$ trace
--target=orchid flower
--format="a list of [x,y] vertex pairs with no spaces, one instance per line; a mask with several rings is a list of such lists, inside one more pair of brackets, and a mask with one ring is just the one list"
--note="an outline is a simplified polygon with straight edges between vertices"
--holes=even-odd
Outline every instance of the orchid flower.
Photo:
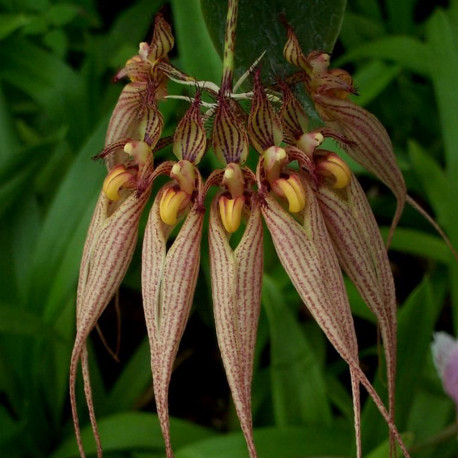
[[[270,88],[263,87],[259,71],[255,71],[253,92],[234,94],[233,75],[237,0],[229,0],[221,88],[210,82],[200,82],[174,68],[166,58],[174,42],[169,24],[158,14],[151,44],[141,43],[138,55],[129,60],[116,78],[128,77],[130,81],[123,89],[110,122],[102,155],[109,168],[83,250],[77,299],[77,332],[71,361],[70,384],[73,419],[80,453],[84,457],[76,407],[75,383],[78,364],[82,363],[83,379],[91,423],[101,457],[102,449],[97,429],[89,379],[86,339],[123,279],[135,246],[139,219],[148,202],[156,176],[165,175],[171,178],[156,194],[151,207],[143,241],[142,262],[142,294],[151,355],[150,361],[157,409],[168,458],[173,457],[168,408],[168,389],[174,362],[191,308],[200,264],[200,248],[207,192],[213,185],[218,191],[210,204],[208,226],[212,292],[217,339],[233,400],[251,458],[257,457],[251,414],[251,387],[258,318],[260,313],[263,264],[263,218],[282,264],[303,301],[333,346],[349,366],[352,387],[357,454],[361,458],[360,384],[364,386],[387,422],[393,447],[396,440],[405,456],[409,456],[395,425],[396,309],[394,286],[386,251],[370,206],[355,176],[340,156],[320,148],[326,136],[336,139],[393,190],[399,202],[392,228],[397,224],[405,199],[405,187],[384,128],[374,116],[349,101],[347,95],[353,91],[351,80],[346,72],[330,70],[327,56],[317,52],[305,57],[290,26],[284,53],[287,61],[304,70],[305,87],[327,126],[310,132],[308,117],[286,80]],[[341,270],[347,273],[378,320],[385,348],[388,395],[387,409],[360,367],[355,329]],[[197,89],[189,108],[176,128],[173,139],[161,139],[163,123],[157,101],[177,96],[167,95],[167,78]],[[205,181],[197,167],[210,146],[224,167],[214,170]],[[153,153],[172,141],[175,158],[153,167]],[[259,155],[255,172],[244,165],[251,146]],[[230,243],[231,235],[240,231],[241,238],[235,250]],[[252,101],[248,115],[241,106],[240,98]],[[206,131],[204,120],[213,118],[211,138]],[[205,91],[213,101],[202,101],[201,92]],[[176,234],[171,244],[167,244],[172,233]]]

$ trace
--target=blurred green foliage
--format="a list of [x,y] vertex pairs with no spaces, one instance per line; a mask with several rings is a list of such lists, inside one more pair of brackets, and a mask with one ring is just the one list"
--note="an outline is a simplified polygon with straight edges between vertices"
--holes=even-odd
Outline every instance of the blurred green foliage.
[[[165,2],[156,0],[139,0],[126,6],[113,6],[107,19],[107,2],[50,0],[0,0],[0,250],[0,455],[7,457],[71,457],[77,453],[67,395],[68,365],[74,331],[74,302],[80,257],[87,227],[106,169],[89,159],[103,148],[107,121],[122,86],[110,84],[110,78],[136,50],[137,43],[150,38],[153,15]],[[411,196],[432,214],[458,248],[458,83],[458,0],[444,1],[442,8],[424,0],[350,0],[346,10],[333,64],[351,70],[361,94],[357,100],[380,118],[390,134]],[[307,315],[266,240],[264,292],[253,387],[255,438],[261,457],[350,456],[353,452],[352,407],[345,365],[329,349],[321,332]],[[458,266],[442,240],[414,210],[406,209],[390,251],[399,298],[399,345],[397,425],[417,458],[456,457],[458,450],[454,433],[439,435],[455,420],[454,404],[444,395],[430,357],[431,334],[438,329],[458,333]],[[179,458],[248,456],[224,384],[212,371],[221,375],[211,314],[208,259],[204,245],[202,271],[190,325],[179,354],[175,385],[186,391],[182,395],[172,385],[171,412],[183,418],[172,418],[172,438]],[[96,407],[106,457],[163,457],[163,443],[151,398],[151,381],[144,325],[134,314],[142,308],[138,297],[139,260],[135,258],[120,296],[126,357],[116,366],[94,335],[91,365]],[[173,25],[178,47],[172,62],[190,74],[217,82],[220,77],[220,59],[207,30],[199,0],[170,0],[165,11]],[[380,392],[385,391],[383,371],[377,375],[377,334],[373,318],[352,285],[347,286],[360,337],[362,365],[373,375]],[[387,429],[372,403],[364,398],[363,431],[364,450],[369,458],[387,457]],[[388,224],[396,203],[392,194],[355,165],[381,225]],[[161,106],[169,135],[183,110],[180,104],[169,100]],[[193,390],[208,378],[222,386],[201,398],[207,403],[195,404]],[[186,369],[204,337],[211,361]],[[87,452],[95,452],[85,412],[82,387],[78,387]],[[111,305],[107,313],[107,336],[116,336],[116,319]],[[237,46],[249,55],[249,43],[239,40]],[[328,32],[337,34],[340,17]],[[298,13],[294,20],[314,21]]]

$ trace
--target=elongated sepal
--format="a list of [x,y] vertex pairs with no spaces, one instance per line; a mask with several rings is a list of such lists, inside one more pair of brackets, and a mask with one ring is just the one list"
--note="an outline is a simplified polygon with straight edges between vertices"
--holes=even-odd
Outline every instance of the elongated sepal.
[[218,341],[227,377],[236,409],[251,457],[257,457],[253,439],[251,412],[251,385],[253,369],[253,359],[260,306],[263,261],[262,242],[263,237],[261,215],[257,201],[253,198],[251,206],[251,213],[241,240],[234,252],[230,246],[226,232],[218,213],[216,198],[212,203],[209,226],[209,240],[213,303]]
[[406,188],[403,176],[397,164],[390,139],[385,129],[376,117],[363,108],[348,100],[321,96],[316,96],[315,101],[321,113],[330,126],[343,133],[352,144],[347,149],[348,154],[387,185],[394,194],[397,200],[397,208],[393,219],[390,237],[400,218],[406,201]]
[[251,143],[255,147],[259,154],[270,147],[277,146],[282,142],[283,136],[281,121],[267,97],[267,96],[260,80],[260,74],[258,70],[255,75],[254,94],[248,122],[248,131]]
[[185,159],[197,165],[200,161],[206,150],[207,139],[206,138],[206,133],[200,112],[200,100],[197,96],[196,99],[186,113],[178,125],[174,135],[173,152],[178,159]]
[[166,446],[167,457],[173,457],[169,426],[168,401],[168,389],[174,361],[189,314],[193,299],[199,267],[203,212],[197,204],[192,207],[171,247],[167,250],[167,241],[172,228],[163,222],[160,215],[160,203],[163,191],[161,191],[156,198],[150,213],[144,235],[142,262],[142,288],[145,316],[151,351],[151,364],[157,410]]
[[389,398],[389,408],[391,417],[394,421],[395,380],[396,366],[396,331],[397,325],[395,288],[387,254],[376,222],[366,197],[354,175],[352,175],[345,193],[335,191],[324,185],[320,187],[316,195],[337,256],[342,267],[358,289],[366,303],[376,316],[380,329],[385,349]]
[[245,162],[249,148],[248,135],[242,123],[237,118],[229,102],[224,97],[220,97],[215,115],[212,136],[212,146],[215,153],[223,164],[236,163],[242,164]]
[[[73,418],[80,453],[84,456],[76,407],[75,386],[78,364],[85,346],[86,339],[103,311],[118,288],[128,267],[136,244],[139,219],[149,197],[150,188],[139,197],[133,193],[120,204],[112,202],[106,197],[104,191],[100,195],[88,233],[82,257],[77,296],[77,331],[71,359],[70,376],[70,395]],[[89,411],[93,412],[90,394],[86,393]],[[89,390],[87,380],[88,372],[86,367],[83,373],[86,389]],[[110,208],[116,206],[114,210]]]
[[[265,204],[261,206],[265,221],[272,235],[273,242],[281,262],[302,299],[332,344],[349,366],[354,394],[358,394],[357,383],[363,384],[384,418],[406,457],[410,456],[391,417],[377,393],[359,366],[355,331],[338,261],[317,201],[310,189],[306,189],[308,198],[304,216],[304,225],[302,226],[289,215],[272,196],[265,196]],[[356,438],[359,445],[361,435],[360,430],[359,399],[354,399]],[[356,455],[361,456],[360,445]]]

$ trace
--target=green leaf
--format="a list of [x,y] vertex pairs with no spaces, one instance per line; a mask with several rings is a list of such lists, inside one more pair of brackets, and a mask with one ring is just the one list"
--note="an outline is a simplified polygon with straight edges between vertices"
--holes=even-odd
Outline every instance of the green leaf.
[[18,29],[28,24],[31,20],[29,16],[22,14],[0,14],[0,40],[2,40],[13,33]]
[[19,307],[0,303],[0,333],[9,334],[36,335],[40,335],[57,338],[56,332],[39,317]]
[[276,423],[280,426],[293,426],[307,423],[324,424],[330,425],[331,420],[331,413],[326,394],[326,386],[321,368],[312,347],[303,333],[297,321],[284,301],[281,291],[272,278],[265,275],[263,283],[263,301],[270,325],[270,335],[272,394]]
[[55,26],[59,27],[65,25],[71,21],[79,14],[80,10],[76,5],[71,4],[67,3],[59,4],[52,5],[50,9],[46,11],[44,16],[49,23]]
[[422,188],[426,194],[431,205],[432,205],[442,221],[446,220],[447,205],[449,188],[447,182],[446,175],[434,159],[416,142],[412,140],[408,144],[408,151],[412,165],[413,170],[420,181]]
[[208,80],[216,82],[221,78],[222,66],[221,60],[212,42],[205,25],[203,18],[200,0],[188,0],[184,2],[180,0],[172,0],[173,16],[175,24],[177,47],[179,53],[180,69],[200,80]]
[[8,82],[28,95],[39,104],[44,116],[54,124],[73,126],[69,133],[69,138],[73,145],[79,145],[92,126],[89,126],[90,113],[93,109],[86,95],[86,90],[83,79],[72,69],[58,58],[34,45],[32,41],[14,37],[10,37],[0,48],[0,61],[4,63],[0,68],[0,78]]
[[[396,417],[396,425],[401,431],[406,428],[408,416],[413,402],[417,387],[420,382],[425,360],[429,355],[431,337],[440,307],[436,302],[431,289],[430,283],[426,277],[409,297],[398,315],[398,371],[396,391],[397,402]],[[388,431],[385,423],[372,402],[366,404],[362,417],[363,431],[363,447],[367,449],[385,439]],[[379,393],[387,392],[382,380],[386,377],[381,374],[377,377],[375,386]]]
[[377,40],[363,43],[359,46],[351,49],[347,52],[339,59],[334,63],[338,66],[357,60],[366,59],[374,59],[375,56],[378,60],[386,60],[415,73],[425,76],[429,75],[428,59],[427,61],[428,50],[426,45],[417,39],[408,36],[398,35],[390,35]]
[[[369,453],[370,454],[364,455],[368,458],[385,458],[391,455],[390,443],[389,439],[381,444]],[[413,434],[402,434],[402,438],[404,443],[408,446],[413,442]],[[399,447],[396,447],[397,456],[401,456],[402,453]]]
[[[61,311],[62,293],[69,294],[69,289],[75,285],[78,274],[79,264],[83,244],[97,195],[102,183],[106,170],[103,164],[96,164],[89,158],[102,148],[106,126],[105,119],[78,154],[58,190],[43,223],[34,252],[30,254],[32,266],[32,276],[23,280],[23,284],[27,289],[28,295],[32,304],[46,309],[46,319]],[[50,289],[49,282],[50,278],[54,280]]]
[[[275,428],[260,428],[253,431],[258,455],[263,458],[288,458],[307,457],[331,455],[336,458],[340,456],[348,456],[349,448],[353,441],[353,432],[344,426],[335,425],[331,428],[312,426],[305,428],[295,428],[291,427],[279,429]],[[196,443],[181,449],[177,449],[176,458],[206,458],[210,457],[227,458],[247,458],[248,454],[242,434],[230,434],[223,437],[217,437]]]
[[[162,451],[164,447],[160,426],[157,416],[149,413],[133,412],[129,413],[121,413],[99,419],[98,424],[99,430],[104,452],[139,449],[155,450]],[[214,432],[205,428],[183,420],[171,418],[170,422],[173,441],[176,448],[184,446],[190,443],[212,437]],[[50,458],[67,458],[79,456],[75,438],[73,436],[66,440]],[[96,454],[96,447],[92,437],[92,431],[90,425],[82,429],[82,437],[85,448],[86,454]]]
[[[449,16],[442,10],[438,9],[427,24],[428,60],[438,106],[444,144],[447,169],[447,179],[449,187],[448,193],[449,197],[446,202],[447,208],[447,213],[445,217],[445,225],[451,242],[456,248],[458,244],[458,213],[456,209],[456,201],[454,197],[458,195],[458,152],[456,147],[458,143],[458,131],[456,127],[458,123],[458,93],[456,89],[456,76],[458,72],[458,46],[456,32],[456,22],[452,23],[452,19],[456,21],[456,16]],[[454,328],[458,332],[458,263],[451,263],[450,278]]]
[[[428,234],[418,230],[397,227],[390,246],[390,250],[392,250],[419,256],[444,263],[449,263],[452,258],[450,251],[443,240],[436,236]],[[390,229],[389,227],[382,227],[380,230],[384,239],[386,240]]]
[[454,175],[458,174],[458,152],[456,146],[458,143],[458,129],[455,128],[458,124],[458,91],[456,91],[456,76],[458,73],[458,50],[454,40],[454,32],[453,27],[447,15],[441,10],[437,10],[428,23],[427,28],[428,59],[429,67],[436,95],[445,146],[447,164]]
[[[285,68],[286,62],[283,57],[283,48],[286,41],[286,32],[279,20],[279,15],[284,14],[287,20],[294,29],[305,53],[314,50],[324,50],[328,52],[332,50],[340,29],[346,4],[346,0],[290,0],[286,2],[282,0],[272,0],[268,2],[241,0],[239,4],[235,59],[235,76],[241,76],[265,50],[268,50],[261,63],[262,68],[272,77],[277,77],[282,68]],[[202,8],[208,29],[218,52],[222,56],[224,45],[224,34],[227,4],[227,0],[201,0]]]
[[112,413],[117,411],[131,409],[146,389],[152,385],[152,378],[150,368],[150,349],[148,340],[146,338],[139,346],[135,353],[129,360],[124,370],[117,380],[109,395],[104,408],[104,413]]
[[354,81],[360,95],[352,97],[355,102],[359,105],[364,106],[370,103],[374,99],[379,96],[396,77],[402,69],[398,66],[389,65],[377,60],[375,60],[360,68],[354,76]]

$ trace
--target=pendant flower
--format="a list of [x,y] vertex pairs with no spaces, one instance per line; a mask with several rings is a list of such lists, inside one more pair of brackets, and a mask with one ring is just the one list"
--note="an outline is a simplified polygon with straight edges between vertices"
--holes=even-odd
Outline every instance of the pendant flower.
[[[301,68],[301,80],[327,126],[310,132],[308,118],[287,80],[265,89],[256,70],[251,93],[232,94],[232,70],[238,2],[229,0],[225,54],[221,89],[211,82],[200,82],[172,67],[166,58],[174,42],[169,24],[158,14],[151,44],[141,43],[138,52],[116,76],[130,79],[121,94],[110,122],[102,155],[109,168],[83,250],[77,298],[77,330],[70,368],[70,397],[79,453],[84,456],[76,406],[75,384],[78,365],[81,361],[86,399],[99,457],[103,454],[96,423],[89,378],[86,339],[121,282],[129,264],[136,243],[139,219],[148,202],[155,178],[164,174],[171,179],[155,194],[144,234],[142,257],[142,294],[151,355],[151,366],[157,410],[168,458],[173,457],[168,410],[168,389],[175,357],[188,319],[199,270],[201,238],[208,190],[213,186],[218,190],[209,207],[208,231],[210,255],[212,294],[217,338],[227,378],[250,456],[257,457],[251,415],[251,387],[258,318],[260,313],[263,264],[263,218],[282,264],[304,303],[334,347],[349,366],[353,397],[357,455],[361,458],[360,384],[366,388],[388,425],[393,448],[396,440],[405,456],[409,456],[395,425],[396,309],[394,285],[386,251],[369,204],[355,176],[339,156],[320,147],[326,137],[332,137],[391,188],[399,201],[393,224],[394,230],[405,202],[405,185],[394,158],[389,138],[377,118],[347,99],[354,90],[348,73],[329,69],[329,55],[315,52],[305,57],[290,26],[284,52],[287,61]],[[388,409],[359,366],[357,338],[341,270],[347,273],[378,320],[384,345],[388,386]],[[160,139],[164,121],[156,103],[167,95],[167,78],[197,88],[194,97],[174,96],[192,101],[171,139]],[[204,181],[198,167],[209,145],[224,166],[211,172]],[[153,167],[153,155],[158,149],[172,142],[175,158]],[[259,155],[255,172],[244,165],[251,146]],[[211,136],[208,140],[204,120],[214,117]],[[250,113],[245,112],[238,99],[251,100]],[[240,241],[234,250],[229,238],[240,231]],[[213,102],[201,101],[205,90]],[[169,244],[172,232],[177,234]]]

